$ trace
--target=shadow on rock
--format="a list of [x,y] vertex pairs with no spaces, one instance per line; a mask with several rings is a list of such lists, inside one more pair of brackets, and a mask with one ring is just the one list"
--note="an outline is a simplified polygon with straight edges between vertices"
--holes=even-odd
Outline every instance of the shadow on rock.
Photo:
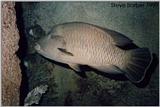
[[19,58],[21,61],[20,65],[21,69],[22,77],[20,89],[20,104],[19,104],[20,106],[24,105],[24,100],[27,95],[28,91],[29,91],[28,84],[28,78],[26,72],[26,68],[23,63],[24,61],[25,56],[26,58],[27,52],[27,47],[28,49],[27,44],[28,46],[27,41],[27,40],[26,36],[24,32],[24,26],[22,14],[23,14],[22,11],[22,7],[21,2],[19,2],[15,4],[16,13],[17,21],[16,20],[18,30],[19,30],[20,37],[19,44],[18,42],[19,47],[18,51],[16,53]]

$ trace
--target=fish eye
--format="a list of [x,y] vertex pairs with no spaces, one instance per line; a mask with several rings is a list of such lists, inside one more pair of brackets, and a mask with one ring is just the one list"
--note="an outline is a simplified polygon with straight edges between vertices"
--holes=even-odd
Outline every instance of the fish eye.
[[40,46],[37,42],[34,48],[38,51],[42,48]]

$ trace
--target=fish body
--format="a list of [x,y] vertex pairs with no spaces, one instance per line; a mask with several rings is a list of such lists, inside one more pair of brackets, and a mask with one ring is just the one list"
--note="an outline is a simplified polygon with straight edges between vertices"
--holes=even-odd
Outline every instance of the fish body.
[[35,47],[38,53],[39,53],[45,57],[60,62],[68,64],[69,66],[77,71],[79,71],[79,69],[78,65],[87,65],[94,68],[107,73],[122,73],[126,75],[130,80],[134,82],[138,82],[142,80],[148,67],[150,64],[152,59],[150,51],[146,48],[141,48],[130,50],[125,50],[120,47],[124,47],[129,44],[132,44],[132,40],[123,35],[122,34],[109,29],[86,23],[78,22],[71,22],[69,23],[61,24],[54,27],[53,28],[48,35],[40,39]]

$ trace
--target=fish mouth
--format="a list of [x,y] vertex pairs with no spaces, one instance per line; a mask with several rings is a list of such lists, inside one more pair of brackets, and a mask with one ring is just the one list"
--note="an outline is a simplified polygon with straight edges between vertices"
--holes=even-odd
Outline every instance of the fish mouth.
[[36,43],[34,48],[36,49],[34,50],[40,51],[41,49],[40,45],[37,43]]

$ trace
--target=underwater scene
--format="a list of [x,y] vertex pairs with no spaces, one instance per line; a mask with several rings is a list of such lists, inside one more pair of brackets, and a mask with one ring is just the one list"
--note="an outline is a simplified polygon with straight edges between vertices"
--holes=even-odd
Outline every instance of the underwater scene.
[[[56,106],[137,106],[154,106],[159,104],[159,69],[158,65],[159,53],[159,2],[113,2],[105,1],[98,2],[76,1],[72,2],[68,1],[66,2],[54,1],[52,2],[16,2],[16,11],[19,13],[17,18],[21,35],[19,46],[19,56],[21,60],[21,66],[23,75],[22,79],[20,97],[20,105]],[[102,63],[109,60],[115,63],[111,66],[105,68]],[[133,66],[126,68],[122,65],[127,63],[127,59],[132,59],[132,64]],[[103,45],[108,46],[106,52],[103,51]],[[132,55],[138,58],[138,61],[133,61]],[[68,35],[64,41],[62,35]],[[84,48],[79,48],[78,52],[75,51],[78,46]],[[110,71],[112,73],[102,72],[106,70]],[[71,57],[84,56],[73,59]],[[128,50],[128,54],[119,54],[127,52],[125,51]],[[67,48],[62,47],[68,43]],[[130,72],[130,69],[136,71],[138,72]],[[103,35],[109,35],[106,39]],[[57,46],[54,50],[53,44]],[[66,63],[70,61],[75,64]],[[73,34],[78,35],[74,38]],[[64,57],[56,57],[61,55]],[[128,55],[127,58],[123,56]],[[91,63],[95,61],[94,65]],[[52,35],[56,35],[53,38]],[[127,45],[132,44],[133,46]]]

